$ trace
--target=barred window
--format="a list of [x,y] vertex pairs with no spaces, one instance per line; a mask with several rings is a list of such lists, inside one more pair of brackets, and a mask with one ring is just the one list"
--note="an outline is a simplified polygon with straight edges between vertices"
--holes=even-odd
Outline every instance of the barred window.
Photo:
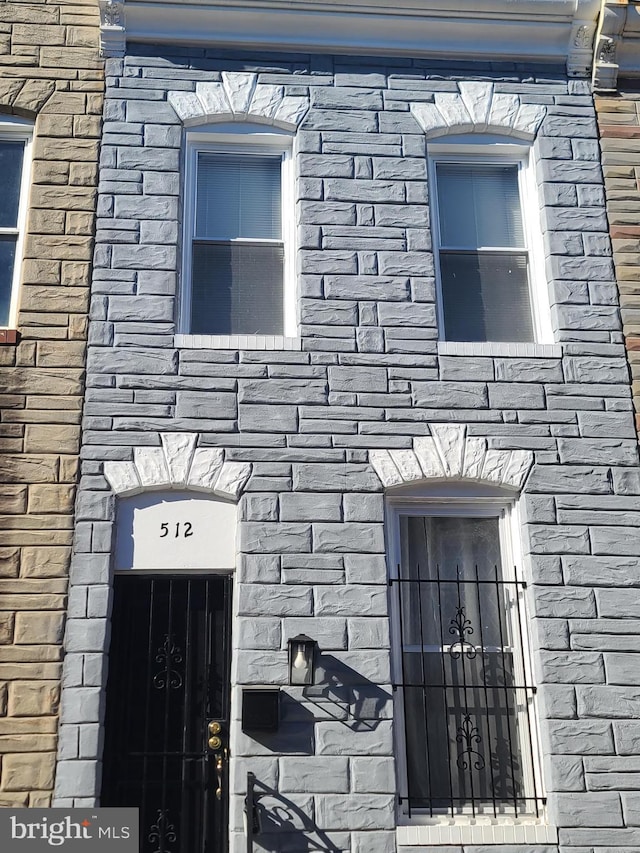
[[394,591],[399,649],[395,689],[400,699],[404,726],[404,776],[400,799],[406,813],[417,811],[431,815],[539,816],[542,803],[536,779],[536,748],[532,706],[534,689],[530,682],[526,662],[526,626],[523,614],[523,592],[525,585],[504,554],[505,524],[494,508],[467,515],[399,513],[399,566],[391,584]]

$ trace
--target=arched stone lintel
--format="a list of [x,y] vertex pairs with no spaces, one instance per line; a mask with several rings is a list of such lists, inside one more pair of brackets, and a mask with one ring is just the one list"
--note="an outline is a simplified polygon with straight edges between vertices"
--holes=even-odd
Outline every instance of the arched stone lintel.
[[26,80],[15,79],[2,82],[0,93],[0,121],[3,115],[11,115],[31,121],[35,121],[37,117],[55,90],[55,85],[52,81]]
[[411,104],[411,111],[429,140],[448,135],[471,133],[494,133],[532,142],[546,114],[546,106],[523,103],[518,94],[495,93],[493,83],[475,82],[459,82],[459,93],[436,93],[433,102]]
[[195,92],[173,91],[168,92],[168,100],[185,126],[191,127],[210,123],[248,121],[271,125],[294,133],[309,109],[309,97],[286,96],[283,86],[257,83],[257,74],[241,72],[222,72],[222,82],[197,82]]
[[521,490],[533,463],[532,451],[489,449],[485,438],[467,436],[467,426],[458,424],[431,424],[431,436],[414,437],[412,450],[373,450],[369,452],[370,462],[384,487],[390,489],[427,480],[453,480],[483,482],[492,485],[496,485],[517,491]]
[[104,476],[115,494],[122,496],[130,496],[146,491],[169,489],[191,490],[210,493],[229,500],[237,501],[251,473],[252,463],[226,461],[223,448],[196,448],[198,434],[186,433],[166,433],[161,436],[161,447],[144,447],[134,448],[134,462],[108,461],[104,463]]

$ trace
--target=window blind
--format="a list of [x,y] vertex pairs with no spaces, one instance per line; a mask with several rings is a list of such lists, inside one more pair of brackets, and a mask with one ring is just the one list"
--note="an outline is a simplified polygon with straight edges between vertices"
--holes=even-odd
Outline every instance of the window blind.
[[192,260],[191,333],[199,334],[283,334],[283,308],[284,246],[282,238],[281,199],[281,156],[199,152],[197,162],[195,227]]
[[440,229],[440,243],[443,248],[524,247],[524,234],[518,186],[518,166],[495,166],[479,164],[458,164],[439,163],[437,167],[438,196]]
[[2,193],[0,193],[0,228],[17,228],[24,150],[24,142],[0,141],[0,173],[2,177]]
[[191,333],[196,334],[283,334],[283,282],[284,250],[281,244],[242,243],[233,241],[216,243],[193,242]]
[[282,233],[281,218],[281,157],[267,156],[224,154],[199,152],[198,157],[195,239],[281,239]]
[[436,164],[440,241],[439,260],[445,335],[448,340],[467,341],[500,341],[526,342],[534,340],[534,332],[529,282],[529,264],[519,192],[517,165],[466,163],[440,163]]
[[16,237],[9,235],[0,235],[0,327],[8,325],[11,300],[12,284],[16,250]]
[[461,253],[440,251],[441,281],[446,340],[463,341],[503,341],[524,342],[533,341],[533,326],[529,292],[527,255],[523,253]]

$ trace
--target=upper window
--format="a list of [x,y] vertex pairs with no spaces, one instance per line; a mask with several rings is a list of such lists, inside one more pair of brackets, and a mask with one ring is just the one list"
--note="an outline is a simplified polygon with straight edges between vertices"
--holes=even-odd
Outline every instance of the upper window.
[[21,249],[27,203],[28,171],[27,151],[30,139],[31,127],[29,123],[10,117],[0,117],[0,171],[2,186],[0,197],[0,327],[8,327],[16,324],[17,304],[17,294],[20,272]]
[[531,236],[528,231],[523,208],[523,191],[526,185],[525,162],[521,159],[482,158],[474,154],[458,157],[454,154],[436,155],[432,161],[432,175],[436,189],[435,209],[437,213],[435,231],[440,295],[440,319],[442,338],[453,341],[533,342],[541,338],[541,320],[536,303]]
[[284,335],[290,326],[290,310],[287,283],[290,278],[291,240],[289,236],[288,181],[290,158],[289,139],[272,133],[224,134],[219,131],[214,134],[189,137],[189,163],[186,207],[185,272],[182,330],[192,334],[221,335]]
[[432,818],[523,816],[539,817],[542,804],[537,783],[535,736],[532,714],[533,693],[526,658],[526,625],[523,613],[523,588],[509,555],[508,509],[484,505],[460,507],[444,505],[421,513],[412,506],[398,510],[396,531],[398,571],[391,584],[397,588],[396,605],[398,646],[396,683],[404,722],[404,779],[400,798],[404,811]]

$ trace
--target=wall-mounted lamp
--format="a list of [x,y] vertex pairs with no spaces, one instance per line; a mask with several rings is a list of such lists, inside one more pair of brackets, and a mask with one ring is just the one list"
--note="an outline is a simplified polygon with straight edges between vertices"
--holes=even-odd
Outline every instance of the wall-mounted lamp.
[[289,672],[289,685],[310,685],[314,684],[317,646],[317,642],[308,636],[302,634],[288,640]]

